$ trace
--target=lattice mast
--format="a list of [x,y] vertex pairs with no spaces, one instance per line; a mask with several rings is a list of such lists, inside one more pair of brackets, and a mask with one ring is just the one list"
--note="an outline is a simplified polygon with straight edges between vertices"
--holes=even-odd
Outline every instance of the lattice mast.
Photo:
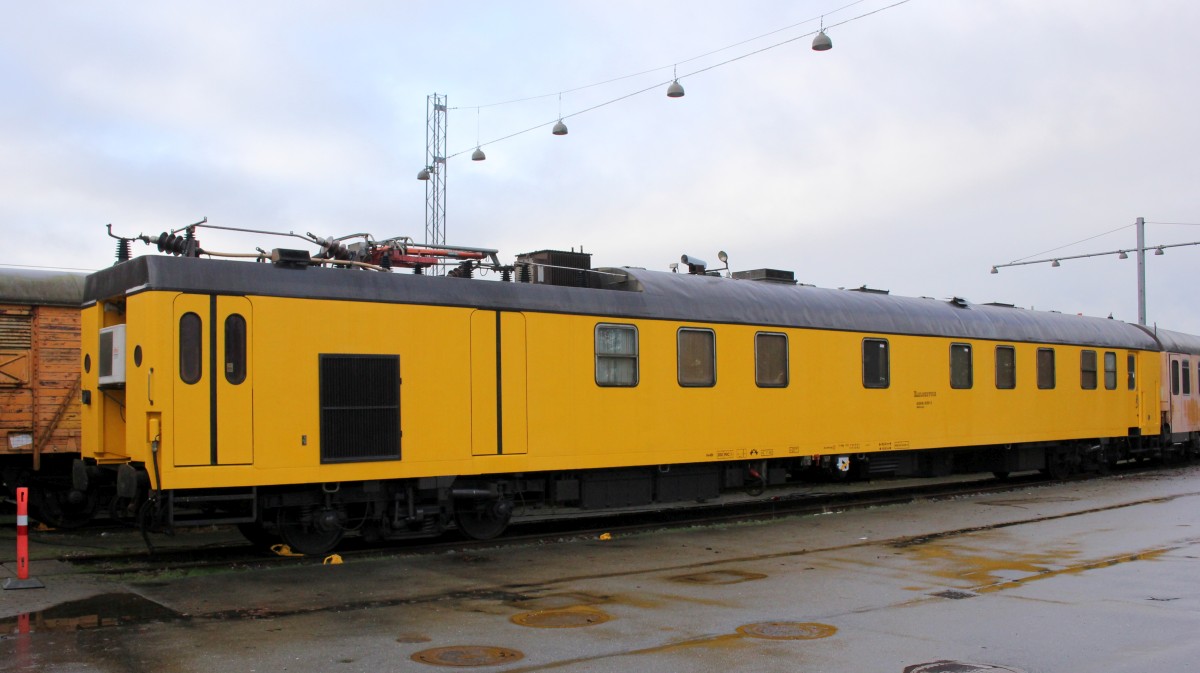
[[446,244],[446,147],[448,115],[447,110],[447,96],[435,94],[427,96],[427,150],[426,163],[430,178],[426,182],[425,226],[425,243],[430,246],[441,246]]

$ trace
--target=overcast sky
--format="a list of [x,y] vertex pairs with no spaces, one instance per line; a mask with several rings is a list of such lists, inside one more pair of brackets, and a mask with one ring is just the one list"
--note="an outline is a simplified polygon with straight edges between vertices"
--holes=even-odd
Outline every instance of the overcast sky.
[[[1145,216],[1151,245],[1199,241],[1200,3],[1177,0],[913,0],[888,9],[894,0],[690,1],[522,2],[145,2],[37,3],[2,0],[4,20],[0,28],[0,221],[5,243],[0,263],[95,269],[111,264],[114,246],[103,225],[123,234],[154,233],[208,217],[214,225],[334,235],[423,236],[426,97],[436,91],[450,100],[447,164],[447,243],[499,248],[503,261],[535,249],[584,247],[598,266],[632,265],[664,270],[684,252],[714,261],[726,249],[733,269],[780,268],[821,287],[880,287],[896,294],[989,301],[1136,321],[1136,262],[1115,256],[989,271],[993,263],[1132,248],[1135,218]],[[1147,260],[1149,322],[1200,335],[1199,246],[1174,248]],[[299,240],[200,231],[201,244],[216,251],[298,246]],[[809,48],[822,14],[835,48],[819,54]],[[675,64],[687,96],[673,100],[664,95]],[[563,138],[549,132],[561,111],[571,132]],[[576,112],[649,87],[653,89],[582,114]],[[644,71],[649,73],[578,91],[572,89]],[[793,41],[714,68],[716,64],[788,40]],[[766,37],[700,58],[693,58],[770,32]],[[540,129],[498,142],[489,141],[544,123]],[[476,107],[546,94],[522,104]],[[468,158],[479,141],[488,160]]]

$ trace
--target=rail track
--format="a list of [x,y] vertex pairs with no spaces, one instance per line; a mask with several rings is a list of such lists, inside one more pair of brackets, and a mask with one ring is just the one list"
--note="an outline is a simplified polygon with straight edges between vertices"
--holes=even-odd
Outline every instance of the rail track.
[[821,485],[790,489],[770,489],[758,496],[737,496],[717,502],[652,510],[634,509],[596,513],[527,513],[515,518],[507,534],[484,542],[452,535],[430,540],[370,543],[356,537],[346,539],[334,556],[292,556],[253,546],[230,527],[218,527],[179,539],[159,538],[164,543],[151,549],[135,547],[142,540],[138,531],[107,522],[73,534],[82,543],[63,550],[53,558],[87,574],[127,577],[141,575],[151,577],[163,573],[200,573],[220,570],[325,563],[335,556],[341,561],[392,556],[426,555],[450,552],[467,553],[477,549],[556,543],[572,539],[592,539],[609,533],[612,537],[674,528],[742,523],[909,503],[922,500],[972,496],[1053,483],[1047,477],[1035,473],[1002,480],[978,475],[946,481],[913,480],[881,481],[873,484]]

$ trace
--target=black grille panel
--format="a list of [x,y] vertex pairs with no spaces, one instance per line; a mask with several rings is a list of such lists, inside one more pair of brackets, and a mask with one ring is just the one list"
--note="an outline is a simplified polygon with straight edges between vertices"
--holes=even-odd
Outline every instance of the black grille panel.
[[321,456],[322,463],[386,460],[398,460],[401,456],[399,357],[394,355],[324,355],[320,356]]

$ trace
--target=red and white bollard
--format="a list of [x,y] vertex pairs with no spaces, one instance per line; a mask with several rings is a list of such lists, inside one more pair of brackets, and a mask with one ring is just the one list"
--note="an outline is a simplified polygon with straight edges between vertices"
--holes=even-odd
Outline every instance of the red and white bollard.
[[6,578],[3,584],[4,590],[15,589],[44,588],[44,584],[35,578],[30,578],[29,573],[28,542],[28,488],[21,487],[17,489],[17,578]]

